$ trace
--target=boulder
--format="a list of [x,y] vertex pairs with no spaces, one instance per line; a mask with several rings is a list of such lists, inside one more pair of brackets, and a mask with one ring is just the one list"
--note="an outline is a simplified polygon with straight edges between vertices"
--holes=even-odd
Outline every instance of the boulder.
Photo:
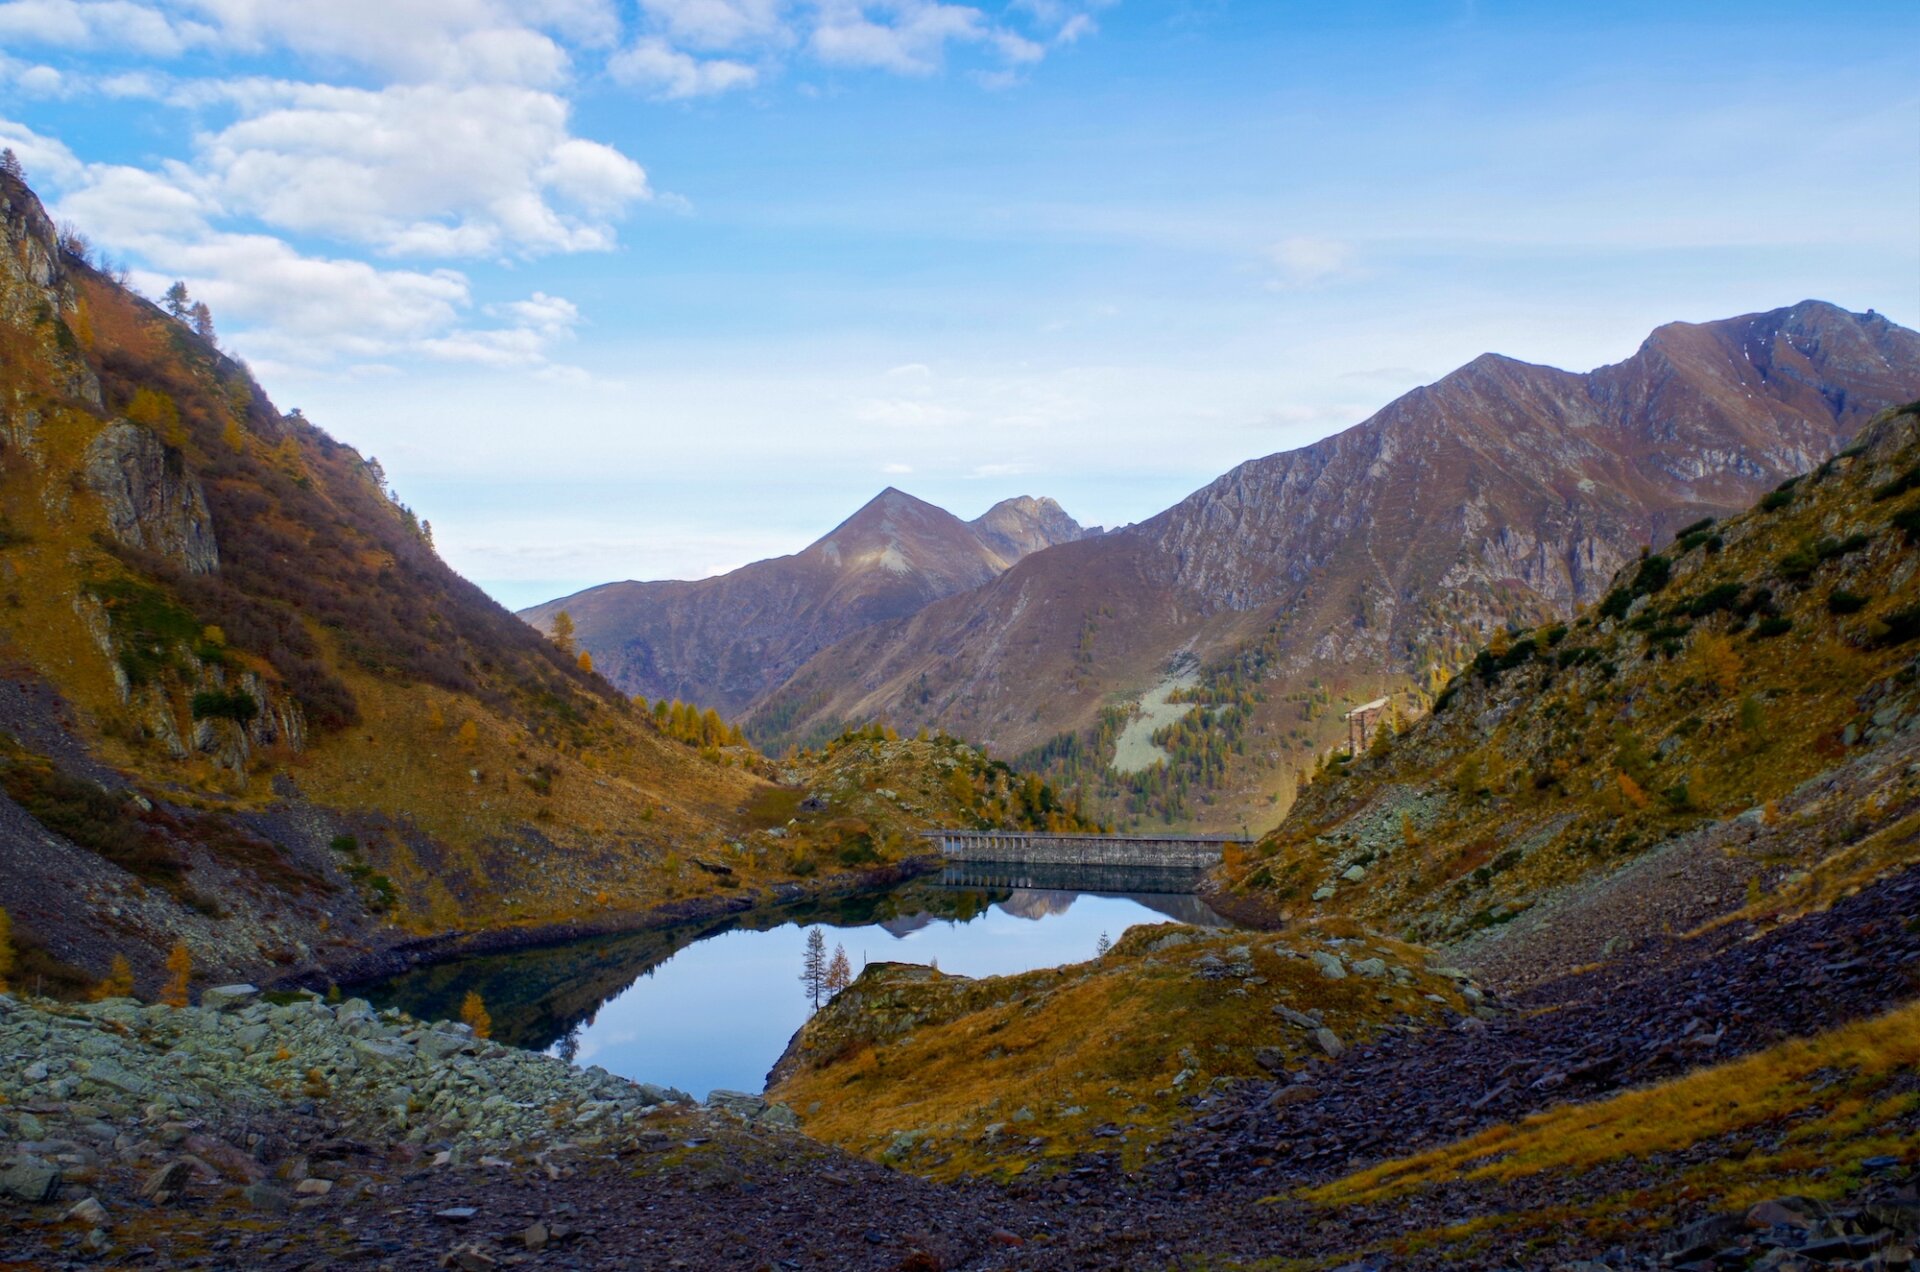
[[54,1199],[63,1183],[60,1170],[28,1158],[0,1173],[0,1192],[29,1204],[44,1204]]
[[250,984],[233,984],[208,989],[202,992],[200,1004],[203,1009],[214,1011],[230,1011],[242,1009],[256,1003],[260,997],[260,989]]

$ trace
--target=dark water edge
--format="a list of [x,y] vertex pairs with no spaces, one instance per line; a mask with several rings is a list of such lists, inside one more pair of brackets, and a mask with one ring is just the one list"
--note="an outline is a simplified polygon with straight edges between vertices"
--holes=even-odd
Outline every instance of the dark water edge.
[[763,1073],[804,1018],[806,1002],[796,974],[804,931],[820,928],[830,947],[845,942],[856,973],[868,958],[943,962],[948,970],[987,975],[1080,961],[1095,955],[1098,937],[1117,937],[1129,924],[1171,921],[1207,926],[1234,926],[1193,894],[1198,872],[980,866],[955,862],[940,875],[845,895],[808,897],[674,925],[469,955],[343,986],[344,991],[422,1018],[457,1018],[469,992],[484,1000],[497,1041],[596,1062],[630,1077],[659,1082],[677,1070],[683,1083],[735,1085]]

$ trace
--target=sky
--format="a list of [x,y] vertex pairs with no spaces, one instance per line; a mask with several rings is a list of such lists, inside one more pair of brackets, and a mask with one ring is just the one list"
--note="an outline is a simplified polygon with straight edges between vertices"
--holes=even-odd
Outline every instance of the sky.
[[152,297],[180,278],[275,398],[381,462],[398,495],[430,521],[447,561],[515,608],[612,579],[703,576],[805,546],[890,484],[970,517],[1012,494],[1051,495],[1086,525],[1141,521],[1242,461],[1316,441],[1487,350],[1581,371],[1628,356],[1652,328],[1823,299],[1920,327],[1920,91],[1906,62],[1920,42],[1920,5],[1889,3],[1306,3],[1242,0],[0,0],[0,133],[48,204]]

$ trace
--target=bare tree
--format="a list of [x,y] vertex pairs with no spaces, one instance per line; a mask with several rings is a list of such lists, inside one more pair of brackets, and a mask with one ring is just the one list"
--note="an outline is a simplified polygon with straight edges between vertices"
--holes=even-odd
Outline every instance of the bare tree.
[[824,935],[817,927],[809,930],[803,955],[803,967],[800,978],[813,1007],[817,1009],[826,990],[828,963]]

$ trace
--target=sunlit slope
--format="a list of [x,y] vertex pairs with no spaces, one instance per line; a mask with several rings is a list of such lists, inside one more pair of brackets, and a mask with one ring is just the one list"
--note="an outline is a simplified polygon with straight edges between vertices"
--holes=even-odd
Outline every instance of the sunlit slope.
[[1220,876],[1230,895],[1296,917],[1339,913],[1428,939],[1563,930],[1540,969],[1601,957],[1622,944],[1737,912],[1764,920],[1818,904],[1920,852],[1920,791],[1913,776],[1920,707],[1920,409],[1887,412],[1852,445],[1734,518],[1700,521],[1618,574],[1598,604],[1574,620],[1502,634],[1440,696],[1432,715],[1349,763],[1337,760],[1320,773],[1281,826]]

